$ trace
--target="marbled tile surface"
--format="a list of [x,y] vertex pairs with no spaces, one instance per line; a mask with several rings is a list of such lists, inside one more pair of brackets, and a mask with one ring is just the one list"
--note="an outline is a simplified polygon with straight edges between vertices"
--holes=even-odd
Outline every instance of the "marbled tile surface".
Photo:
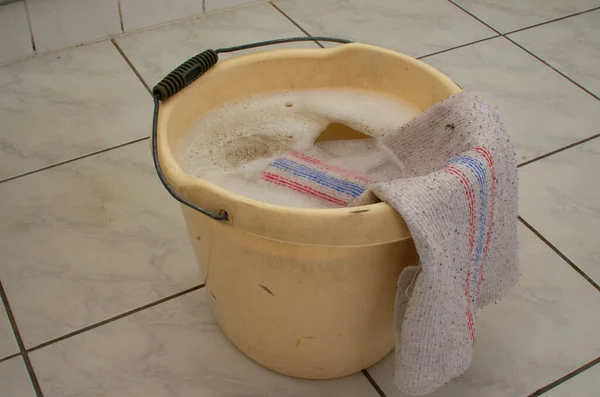
[[27,6],[37,50],[41,53],[102,39],[106,37],[121,33],[119,18],[118,1],[112,0],[27,0]]
[[[492,397],[525,396],[600,356],[600,317],[597,312],[600,305],[600,293],[524,226],[520,225],[519,232],[521,268],[522,275],[519,283],[504,300],[486,307],[477,313],[477,341],[474,358],[470,368],[464,375],[450,382],[430,396],[437,397]],[[394,359],[390,357],[370,368],[369,372],[389,397],[406,397],[393,386]]]
[[31,40],[31,35],[27,18],[25,3],[21,0],[20,2],[12,3],[0,7],[0,64],[28,56],[33,55],[34,53]]
[[465,90],[478,93],[497,106],[517,149],[517,159],[520,163],[547,153],[598,133],[598,126],[600,122],[600,102],[586,93],[518,47],[502,37],[490,40],[423,59],[423,61],[437,68],[455,80]]
[[206,8],[206,12],[212,12],[218,10],[239,6],[260,1],[265,2],[265,0],[205,0]]
[[600,364],[596,364],[595,366],[589,369],[546,393],[542,396],[547,397],[597,397],[600,389]]
[[445,0],[376,0],[372,1],[354,0],[279,0],[274,3],[313,36],[330,36],[344,38],[392,49],[413,56],[421,56],[494,35],[495,33]]
[[26,346],[30,347],[199,284],[202,280],[187,237],[179,207],[159,182],[152,165],[148,140],[8,182],[0,184],[0,251],[3,263],[0,269],[0,275]]
[[[307,381],[282,376],[261,367],[236,350],[223,336],[208,308],[203,289],[197,290],[203,279],[190,246],[178,204],[166,192],[153,171],[148,142],[152,110],[150,96],[126,62],[130,61],[150,87],[188,58],[204,50],[303,34],[343,36],[418,56],[443,51],[423,60],[448,74],[465,89],[477,92],[498,106],[517,147],[521,164],[600,133],[600,101],[507,39],[492,38],[496,33],[448,0],[273,0],[294,22],[267,2],[238,6],[243,0],[206,0],[208,14],[144,31],[129,32],[165,17],[190,17],[184,13],[199,13],[201,0],[160,1],[120,0],[126,33],[115,38],[125,56],[109,41],[55,52],[0,66],[0,278],[30,356],[45,397],[120,396],[176,397],[221,396],[368,397],[401,396],[393,385],[394,363],[391,356],[369,369],[373,384],[362,374],[329,381]],[[600,357],[600,292],[585,277],[600,283],[600,253],[597,242],[600,231],[599,182],[600,137],[520,167],[520,215],[588,275],[582,276],[526,227],[520,225],[522,278],[508,298],[477,313],[478,339],[474,361],[468,372],[434,393],[433,397],[525,397]],[[508,35],[513,39],[590,91],[599,95],[598,11],[593,11]],[[118,0],[28,0],[40,51],[92,40],[107,26],[112,32],[121,28],[110,19]],[[600,0],[455,0],[502,33],[599,6]],[[0,308],[0,397],[34,397],[36,393],[21,356],[6,359],[19,350],[5,312]],[[0,7],[0,59],[25,50],[28,26],[25,2]],[[542,397],[597,397],[600,363],[545,393]],[[310,42],[288,46],[316,47]],[[77,17],[82,7],[91,12]],[[46,11],[48,20],[38,22]]]
[[302,380],[281,375],[261,367],[237,350],[222,334],[210,311],[204,290],[200,290],[51,346],[32,353],[31,358],[46,397],[66,397],[88,395],[166,397],[201,396],[321,396],[374,397],[379,396],[361,373],[340,379],[317,381]]
[[[306,36],[269,4],[263,3],[234,9],[227,12],[212,14],[195,20],[167,26],[150,31],[135,34],[116,40],[120,46],[144,79],[151,87],[167,74],[189,58],[204,50],[250,43],[258,41],[295,36]],[[317,47],[314,43],[308,42],[285,46]],[[269,46],[261,50],[279,48],[276,46]],[[226,59],[229,54],[222,54],[219,59]],[[234,54],[239,55],[245,53],[241,51]]]
[[519,203],[521,216],[552,243],[556,247],[600,285],[600,140],[596,139],[526,166],[520,169],[519,174],[520,179],[519,186],[521,193]]
[[0,363],[0,389],[2,396],[11,397],[35,397],[36,395],[22,358],[19,356]]
[[125,32],[160,24],[170,21],[199,15],[203,13],[202,0],[120,0],[121,13]]
[[592,92],[600,98],[600,75],[598,71],[600,67],[600,9],[592,12],[587,13],[512,34],[509,37],[525,47]]
[[149,135],[152,110],[152,102],[150,96],[110,42],[103,42],[92,45],[57,52],[0,67],[0,118],[2,126],[0,137],[0,181],[14,176]]
[[455,0],[453,1],[466,9],[477,17],[504,33],[510,31],[541,23],[600,6],[600,0],[578,0],[574,1],[556,0]]

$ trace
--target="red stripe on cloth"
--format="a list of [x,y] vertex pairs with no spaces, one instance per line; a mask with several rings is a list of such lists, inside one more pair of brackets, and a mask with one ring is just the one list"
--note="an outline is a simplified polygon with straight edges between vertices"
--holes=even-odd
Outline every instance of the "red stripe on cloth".
[[458,179],[462,186],[467,199],[469,211],[469,248],[467,269],[466,271],[464,293],[466,300],[466,308],[467,324],[471,340],[473,345],[475,344],[475,327],[471,305],[471,300],[472,300],[470,288],[471,270],[471,263],[473,262],[472,251],[474,245],[475,223],[475,198],[473,189],[468,179],[461,170],[453,166],[449,166],[444,169],[445,172],[454,176]]
[[310,196],[316,197],[333,203],[342,206],[347,206],[348,203],[337,198],[329,195],[323,192],[317,190],[313,188],[288,179],[279,175],[268,172],[264,172],[261,178],[266,181],[276,184],[280,186],[289,188],[300,193]]
[[300,152],[290,151],[289,155],[296,158],[315,165],[319,165],[321,168],[354,178],[365,182],[369,184],[375,183],[371,179],[363,175],[357,174],[343,169],[335,166],[328,165],[317,159]]
[[486,160],[490,169],[491,177],[490,200],[490,210],[488,218],[488,225],[486,235],[485,247],[484,250],[483,257],[480,263],[479,274],[477,282],[477,294],[479,294],[480,286],[483,279],[483,275],[484,263],[486,261],[489,249],[489,244],[491,240],[494,212],[495,208],[494,204],[495,198],[495,170],[493,158],[491,154],[488,149],[482,146],[483,147],[477,147],[473,149],[483,156]]
[[485,157],[488,162],[490,166],[494,166],[493,156],[491,154],[488,149],[482,146],[480,147],[476,147],[474,150],[480,153]]

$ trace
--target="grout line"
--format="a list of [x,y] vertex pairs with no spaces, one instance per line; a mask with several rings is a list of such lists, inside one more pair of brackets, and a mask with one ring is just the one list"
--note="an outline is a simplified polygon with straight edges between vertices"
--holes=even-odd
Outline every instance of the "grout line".
[[0,180],[0,184],[6,182],[7,182],[37,173],[63,165],[100,154],[116,149],[133,144],[149,139],[149,137],[143,137],[132,141],[121,144],[111,147],[87,154],[67,160],[47,166],[37,169],[21,174],[7,178],[3,180]]
[[[457,4],[452,0],[448,0],[449,2],[457,7],[472,17],[497,33],[504,38],[541,62],[572,83],[591,96],[600,101],[600,97],[599,97],[575,81],[540,57],[536,55],[532,52],[509,37],[507,37],[508,34],[516,32],[502,33],[496,29],[461,6]],[[582,14],[583,13],[592,11],[600,9],[600,7],[597,7],[583,12],[572,14],[568,16],[559,18],[554,20],[554,21]],[[525,28],[520,29],[516,31],[518,31],[527,29],[533,27],[542,25],[543,24],[538,24]],[[549,21],[545,23],[553,22],[553,21]]]
[[[156,24],[133,30],[91,41],[79,43],[74,45],[55,49],[38,54],[35,44],[27,4],[27,0],[23,0],[25,4],[28,23],[31,35],[32,46],[36,55],[14,59],[1,63],[0,66],[16,63],[29,59],[37,55],[45,55],[64,50],[95,44],[104,40],[126,37],[132,35],[161,28],[173,24],[191,21],[204,17],[204,14],[197,15],[193,15]],[[453,0],[448,1],[491,29],[495,31],[498,35],[503,36],[557,21],[590,12],[600,9],[600,7],[597,7],[548,21],[525,27],[505,33],[501,33],[465,9],[453,2]],[[228,11],[232,9],[248,6],[254,4],[258,4],[262,1],[259,1],[235,7],[216,11],[215,13]],[[205,14],[205,0],[203,0],[203,11]],[[437,54],[436,52],[422,57],[426,57]],[[288,17],[294,24],[304,31],[304,30]],[[277,8],[271,0],[267,1]],[[318,46],[321,43],[317,42]],[[467,44],[474,44],[475,42]],[[212,11],[209,15],[213,14]],[[458,48],[461,46],[450,49]],[[284,13],[279,9],[280,12]]]
[[206,285],[204,283],[196,286],[166,297],[160,299],[150,303],[120,314],[99,322],[80,329],[29,348],[26,352],[32,352],[56,343],[83,333],[131,315],[136,313],[153,307],[179,297],[200,289]]
[[6,294],[1,281],[0,282],[0,296],[6,312],[21,354],[31,382],[37,397],[44,397],[38,380],[29,357],[15,319]]
[[598,10],[600,10],[600,6],[560,17],[528,26],[503,33],[493,27],[466,9],[454,2],[454,0],[447,0],[451,3],[463,11],[500,35],[503,36],[509,35],[518,32],[541,26],[558,21],[580,15]]
[[[271,1],[268,3],[278,11],[293,24],[307,36],[312,38],[312,35],[302,27],[295,21],[276,5]],[[325,48],[320,42],[315,40],[314,42],[321,48]]]
[[33,30],[32,26],[29,12],[27,2],[26,0],[23,0],[27,20],[30,33],[30,37],[32,48],[34,52],[34,54],[38,54],[37,50],[34,37]]
[[368,371],[366,370],[368,369],[364,369],[361,371],[363,374],[367,379],[373,388],[376,390],[380,397],[387,397],[383,390],[380,387],[372,377]]
[[20,351],[19,353],[15,353],[5,357],[1,359],[0,358],[0,363],[11,359],[21,355]]
[[597,100],[600,100],[600,97],[591,92],[559,70],[544,60],[515,41],[510,38],[503,35],[504,38],[532,56],[559,74],[566,79]]
[[600,286],[593,280],[582,270],[571,260],[557,248],[539,232],[531,225],[520,216],[517,218],[532,232],[546,244],[550,248],[566,262],[577,272],[585,279],[594,287],[600,292]]
[[489,24],[484,21],[476,16],[472,13],[456,3],[452,0],[448,0],[449,2],[458,8],[472,17],[489,28],[491,29],[499,35],[503,35],[500,31],[496,29]]
[[152,91],[148,85],[144,80],[140,74],[132,63],[118,44],[114,38],[110,39],[112,43],[117,50],[128,65],[133,72],[137,77],[149,93],[152,95]]
[[264,4],[270,0],[249,0],[248,2],[244,2],[239,4],[230,6],[226,6],[222,8],[217,8],[210,11],[207,9],[206,13],[199,15],[202,16],[209,16],[217,14],[225,13],[242,8],[251,7],[260,4]]
[[[217,14],[227,12],[233,10],[267,2],[267,0],[258,0],[253,2],[239,5],[231,8],[218,9],[207,14],[195,14],[180,18],[167,21],[153,25],[143,27],[117,34],[111,35],[90,41],[83,42],[64,47],[49,50],[39,53],[36,50],[35,54],[0,62],[0,66],[3,66],[18,63],[35,57],[38,55],[46,55],[55,53],[66,50],[71,50],[79,47],[92,45],[107,40],[117,39],[155,30],[168,26],[176,24],[194,21],[205,17],[209,15]],[[29,22],[29,14],[27,12],[28,22]],[[29,23],[29,27],[31,32],[31,24]],[[35,43],[31,44],[35,47]]]
[[118,0],[117,4],[118,8],[118,14],[120,25],[121,32],[124,33],[124,24],[123,20],[122,7],[121,0]]
[[600,137],[600,133],[581,140],[561,148],[555,150],[535,158],[527,161],[518,165],[517,168],[528,165],[535,162],[566,150],[587,142],[595,139]]
[[[92,40],[79,43],[64,47],[48,50],[41,53],[36,53],[36,55],[32,55],[10,60],[0,63],[0,66],[3,66],[16,63],[33,58],[37,55],[42,56],[55,53],[66,50],[71,50],[79,47],[92,45],[107,40],[117,39],[127,37],[141,33],[158,29],[174,24],[189,22],[205,17],[205,14],[195,14],[189,16],[168,21],[161,23],[140,28],[122,33],[111,35],[97,39]],[[244,7],[245,5],[239,6]]]
[[503,36],[499,34],[492,36],[463,44],[443,50],[442,50],[425,55],[417,57],[416,59],[420,60],[429,57],[437,55],[443,53],[451,51],[457,49],[465,47],[482,42],[501,37]]
[[591,12],[593,11],[600,10],[600,6],[589,9],[565,16],[556,18],[554,19],[528,26],[511,31],[505,33],[502,35],[508,35],[526,30],[537,27],[545,25],[550,23],[559,21],[565,19]]
[[573,371],[566,375],[551,383],[546,386],[539,389],[527,397],[537,397],[560,385],[576,376],[600,363],[600,357],[599,357]]

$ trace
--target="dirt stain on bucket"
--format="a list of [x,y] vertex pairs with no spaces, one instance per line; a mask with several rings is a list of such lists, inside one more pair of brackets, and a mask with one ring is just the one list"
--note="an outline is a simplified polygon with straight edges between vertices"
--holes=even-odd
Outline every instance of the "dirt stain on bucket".
[[256,134],[252,136],[240,137],[232,141],[224,156],[225,160],[234,167],[237,167],[241,164],[250,162],[257,159],[269,157],[281,150],[289,144],[284,137],[279,137],[262,134]]
[[262,289],[268,293],[273,296],[275,295],[269,288],[263,285],[259,284],[258,284]]
[[296,343],[296,348],[298,348],[300,344],[303,339],[316,339],[315,337],[309,336],[304,336],[306,337],[299,338]]

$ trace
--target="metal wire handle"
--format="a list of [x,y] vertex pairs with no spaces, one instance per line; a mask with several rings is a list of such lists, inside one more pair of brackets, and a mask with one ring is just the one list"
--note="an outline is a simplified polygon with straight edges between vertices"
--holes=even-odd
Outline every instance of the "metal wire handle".
[[207,210],[187,200],[172,188],[163,172],[159,161],[157,140],[158,118],[160,103],[174,95],[200,77],[218,62],[218,54],[232,52],[259,47],[293,42],[316,41],[334,42],[343,44],[352,43],[350,40],[327,37],[312,37],[302,36],[264,41],[231,47],[222,48],[215,50],[210,49],[202,52],[191,58],[175,69],[159,82],[152,90],[154,101],[153,126],[152,127],[151,142],[154,166],[161,182],[170,195],[182,204],[207,216],[218,221],[229,220],[227,211],[222,210],[218,213]]

